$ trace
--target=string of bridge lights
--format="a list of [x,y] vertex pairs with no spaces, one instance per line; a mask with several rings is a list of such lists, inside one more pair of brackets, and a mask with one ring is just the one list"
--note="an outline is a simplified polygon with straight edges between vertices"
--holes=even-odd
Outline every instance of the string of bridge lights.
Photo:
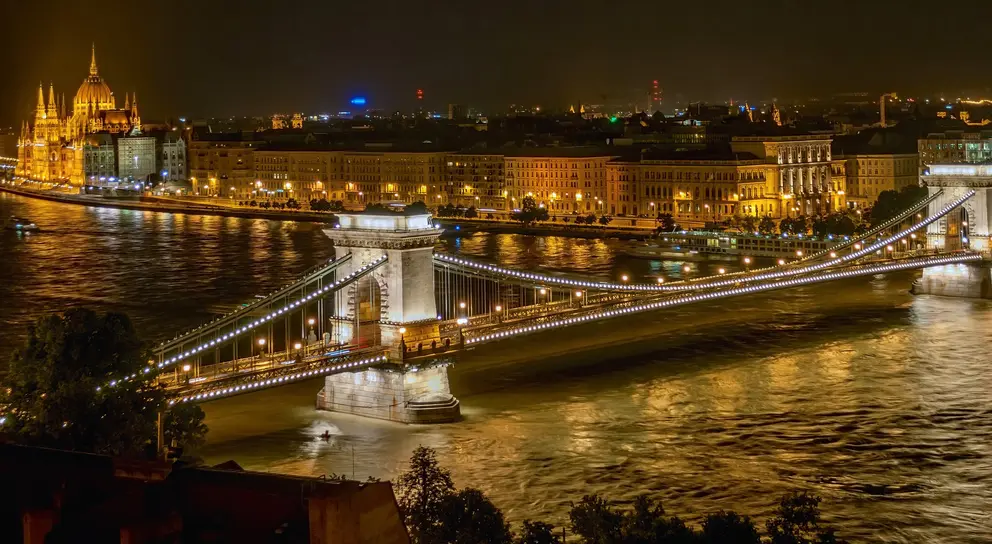
[[274,291],[261,300],[257,300],[250,304],[244,307],[240,307],[225,315],[178,335],[172,339],[160,343],[156,350],[161,351],[181,343],[189,337],[203,333],[203,330],[207,329],[213,326],[222,326],[223,324],[219,322],[242,316],[247,312],[265,304],[268,298],[274,294],[287,289],[317,274],[323,273],[329,269],[333,269],[347,261],[351,258],[352,254],[350,252],[339,259],[330,259],[327,263],[312,271],[301,275],[300,279]]
[[[190,350],[159,362],[156,366],[160,369],[182,362],[188,357],[209,348],[214,347],[228,340],[250,331],[278,316],[311,300],[342,287],[380,265],[387,260],[387,256],[383,255],[357,269],[346,276],[312,293],[290,303],[250,323],[225,334],[214,340],[206,341]],[[151,367],[146,367],[139,373],[132,373],[131,375],[109,381],[106,386],[113,387],[122,382],[126,382],[151,372]],[[102,389],[98,385],[97,392]]]
[[803,260],[812,260],[827,254],[855,244],[859,241],[869,238],[887,229],[900,223],[921,209],[927,206],[934,200],[943,193],[943,189],[938,189],[935,193],[929,196],[912,207],[908,209],[879,226],[865,233],[859,238],[848,240],[841,243],[836,246],[826,249],[811,255]]
[[678,298],[638,305],[619,309],[597,312],[585,315],[516,328],[465,339],[465,344],[470,345],[542,330],[551,329],[589,321],[686,304],[688,303],[723,298],[738,295],[755,293],[783,288],[800,286],[838,279],[931,266],[981,260],[983,256],[976,254],[969,255],[931,258],[894,264],[868,266],[861,269],[829,273],[803,278],[798,278],[759,285],[740,287],[722,291],[684,296]]
[[[833,254],[850,246],[855,245],[901,222],[928,205],[943,193],[943,189],[938,189],[934,194],[930,195],[925,199],[879,226],[874,228],[858,237],[852,238],[845,237],[846,239],[838,244],[792,262],[792,265],[816,260],[828,254]],[[725,276],[735,276],[775,269],[775,265],[767,267],[732,273]],[[697,282],[719,276],[708,276],[689,280]],[[750,260],[746,258],[746,263]]]
[[381,355],[362,360],[330,366],[324,368],[298,372],[290,375],[256,381],[245,384],[217,389],[202,393],[169,400],[169,405],[200,400],[209,400],[232,395],[268,386],[275,385],[327,374],[338,370],[353,369],[387,362],[387,356]]
[[832,259],[819,264],[759,274],[743,278],[735,277],[704,283],[676,283],[664,285],[611,283],[564,278],[510,269],[443,254],[435,254],[435,258],[444,262],[478,270],[546,284],[605,290],[653,292],[666,292],[694,290],[731,285],[743,281],[755,281],[769,279],[775,279],[818,271],[862,257],[878,250],[936,221],[974,195],[976,191],[972,190],[919,223],[894,235],[863,248],[859,247],[865,237],[860,238],[854,245],[858,250],[853,253],[838,258],[835,251],[830,252]]
[[892,249],[891,244],[904,238],[908,235],[935,222],[975,194],[973,189],[957,200],[947,205],[936,213],[924,219],[920,222],[891,236],[864,247],[860,247],[860,241],[854,244],[856,251],[838,258],[836,252],[830,251],[832,259],[818,264],[774,272],[764,273],[744,278],[738,278],[719,280],[701,284],[697,283],[692,285],[673,285],[667,286],[671,290],[684,290],[727,286],[743,281],[755,281],[769,279],[775,279],[818,271],[866,256],[883,248]]

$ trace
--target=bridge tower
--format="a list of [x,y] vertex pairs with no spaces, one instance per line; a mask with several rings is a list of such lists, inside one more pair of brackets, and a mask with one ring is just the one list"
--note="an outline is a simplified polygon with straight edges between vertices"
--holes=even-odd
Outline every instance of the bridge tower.
[[[932,164],[926,168],[921,180],[929,189],[931,195],[942,189],[942,194],[929,205],[929,213],[933,214],[972,190],[977,193],[960,207],[929,226],[927,230],[928,247],[948,251],[968,249],[989,253],[990,249],[990,218],[992,214],[992,165],[980,164]],[[972,265],[956,264],[924,269],[922,278],[914,285],[913,292],[919,294],[930,294],[979,298],[992,298],[992,280],[988,258],[981,263]]]
[[407,364],[407,354],[432,353],[440,343],[434,288],[433,248],[442,231],[433,226],[430,214],[409,215],[385,213],[339,213],[339,227],[323,229],[334,245],[336,260],[351,254],[350,260],[342,265],[339,278],[385,256],[387,261],[371,273],[361,278],[335,299],[334,305],[336,316],[334,341],[361,346],[381,346],[389,353],[390,364],[380,368],[328,376],[318,399],[318,408],[408,423],[433,423],[456,420],[460,414],[459,401],[451,395],[448,384],[446,364],[431,363],[414,366]]

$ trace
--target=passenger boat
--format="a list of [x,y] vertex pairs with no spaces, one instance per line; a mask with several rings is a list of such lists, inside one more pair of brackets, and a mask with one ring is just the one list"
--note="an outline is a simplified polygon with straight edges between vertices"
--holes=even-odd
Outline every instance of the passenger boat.
[[766,235],[735,233],[702,231],[682,231],[674,233],[666,233],[657,238],[645,243],[634,244],[624,249],[623,253],[629,256],[642,258],[680,260],[697,260],[720,259],[735,260],[740,257],[798,258],[825,251],[849,238],[830,236],[824,238],[796,235]]
[[32,221],[28,219],[11,216],[8,221],[5,227],[8,230],[27,233],[40,231],[40,228]]

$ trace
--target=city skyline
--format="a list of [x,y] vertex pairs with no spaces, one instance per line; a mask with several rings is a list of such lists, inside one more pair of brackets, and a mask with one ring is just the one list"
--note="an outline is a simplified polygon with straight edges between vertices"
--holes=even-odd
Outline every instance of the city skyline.
[[[424,89],[423,107],[437,110],[452,102],[501,111],[511,103],[557,107],[572,103],[649,103],[654,79],[660,80],[663,108],[671,109],[677,100],[781,99],[857,91],[896,91],[913,94],[986,90],[992,83],[988,75],[970,68],[980,61],[979,37],[930,20],[926,14],[894,11],[895,2],[876,2],[869,6],[843,1],[797,7],[774,1],[756,1],[747,6],[716,0],[690,6],[663,6],[633,0],[605,7],[584,1],[535,5],[505,1],[499,10],[442,2],[420,7],[392,1],[313,7],[295,10],[263,2],[197,4],[185,2],[159,7],[110,2],[107,9],[89,10],[73,5],[54,8],[20,4],[12,9],[14,19],[43,22],[12,26],[3,59],[10,75],[0,83],[6,106],[0,113],[0,122],[13,127],[32,110],[38,81],[72,93],[95,41],[104,76],[113,87],[138,91],[149,118],[260,115],[281,111],[331,112],[347,108],[352,96],[367,96],[369,109],[412,111],[417,106],[416,89]],[[109,29],[134,29],[123,34]]]

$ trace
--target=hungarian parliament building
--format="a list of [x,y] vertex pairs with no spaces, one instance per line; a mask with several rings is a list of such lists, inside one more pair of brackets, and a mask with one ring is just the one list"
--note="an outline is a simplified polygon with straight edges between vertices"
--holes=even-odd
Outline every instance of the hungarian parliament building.
[[128,97],[126,93],[123,107],[119,108],[115,96],[108,85],[99,74],[94,45],[88,76],[83,80],[68,109],[64,95],[58,96],[51,85],[46,99],[43,86],[39,85],[36,108],[33,120],[22,123],[18,144],[18,163],[16,175],[35,180],[57,183],[65,182],[81,186],[94,169],[112,170],[100,164],[86,164],[106,162],[108,144],[111,158],[113,154],[113,138],[140,131],[141,125],[136,94]]

